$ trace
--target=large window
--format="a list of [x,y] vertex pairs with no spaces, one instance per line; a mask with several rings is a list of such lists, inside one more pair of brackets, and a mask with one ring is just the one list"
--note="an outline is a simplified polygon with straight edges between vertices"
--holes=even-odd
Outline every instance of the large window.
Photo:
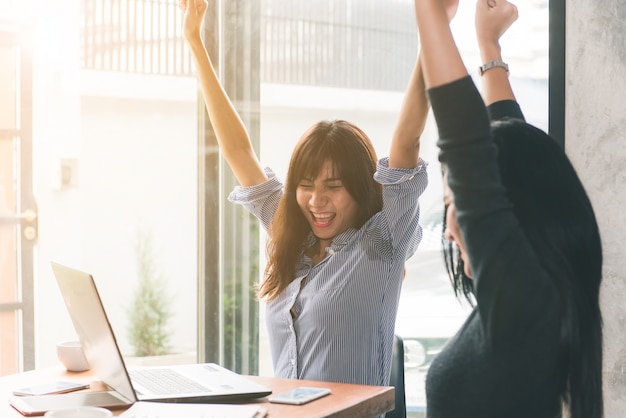
[[[34,282],[34,327],[37,343],[33,356],[38,366],[56,364],[54,343],[75,337],[48,263],[53,260],[93,273],[124,355],[132,362],[216,361],[241,373],[272,375],[263,307],[255,298],[254,284],[261,279],[265,263],[265,234],[249,214],[225,200],[235,182],[220,156],[198,90],[189,54],[181,38],[181,15],[174,0],[58,0],[53,3],[40,0],[40,7],[27,9],[14,0],[7,14],[29,27],[33,42],[32,138],[33,146],[32,169],[38,233],[32,273],[20,267]],[[211,0],[205,28],[205,40],[225,86],[246,124],[263,162],[284,179],[291,150],[305,129],[321,119],[347,119],[359,125],[372,138],[379,156],[385,156],[418,47],[412,0]],[[424,238],[417,253],[408,263],[397,320],[397,333],[405,338],[407,402],[410,416],[422,416],[425,406],[423,380],[430,361],[464,321],[469,309],[454,298],[441,259],[442,196],[434,124],[429,120],[423,140],[422,155],[429,163],[430,186],[421,201]],[[520,18],[502,40],[504,59],[509,63],[515,91],[529,121],[548,130],[549,57],[548,52],[548,0],[518,3]],[[137,307],[152,309],[151,300],[140,297],[144,289],[156,289],[159,300],[165,301],[167,343],[158,350],[141,351],[132,333],[142,313]],[[473,36],[473,3],[462,2],[453,27],[471,75],[480,64]],[[14,146],[0,148],[1,161],[13,161]]]
[[[415,59],[418,45],[411,1],[323,1],[309,2],[266,0],[251,8],[246,2],[230,1],[222,10],[223,20],[217,19],[216,32],[207,39],[220,39],[221,43],[211,43],[215,57],[219,58],[222,79],[249,126],[264,165],[269,166],[284,180],[292,147],[306,128],[321,119],[345,118],[362,127],[374,141],[379,156],[386,155],[405,86]],[[437,131],[430,120],[422,142],[422,156],[429,161],[430,184],[421,202],[424,237],[416,255],[407,263],[407,277],[403,286],[396,330],[404,339],[408,415],[421,417],[425,411],[424,378],[431,360],[465,320],[470,308],[454,297],[441,257],[442,185],[435,144]],[[511,67],[511,78],[517,97],[529,121],[544,129],[548,130],[548,1],[519,4],[520,19],[502,40],[504,57]],[[472,35],[474,4],[462,3],[453,28],[471,74],[475,74],[480,63],[477,46]],[[260,311],[258,368],[261,374],[272,374],[262,303]],[[236,215],[240,223],[222,224],[222,232],[235,242],[242,239],[241,232],[253,224],[244,213]],[[221,249],[232,256],[219,259],[228,270],[240,265],[241,258],[235,250],[243,246],[229,244]],[[259,270],[247,272],[261,274],[265,262],[263,252],[265,237],[261,231],[258,238]],[[229,169],[222,168],[215,184],[233,186]],[[219,197],[224,213],[233,212],[234,208],[223,201],[228,190],[222,190]],[[223,282],[249,280],[249,275],[223,276]],[[210,125],[205,128],[210,140]],[[214,16],[221,16],[219,6]]]

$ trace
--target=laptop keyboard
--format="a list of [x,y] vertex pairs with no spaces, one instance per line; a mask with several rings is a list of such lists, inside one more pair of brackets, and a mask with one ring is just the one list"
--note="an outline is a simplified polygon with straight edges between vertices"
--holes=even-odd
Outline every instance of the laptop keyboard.
[[211,390],[171,369],[137,369],[135,370],[130,370],[129,373],[132,381],[144,387],[154,394],[161,395],[167,395],[188,393],[197,392],[207,392]]

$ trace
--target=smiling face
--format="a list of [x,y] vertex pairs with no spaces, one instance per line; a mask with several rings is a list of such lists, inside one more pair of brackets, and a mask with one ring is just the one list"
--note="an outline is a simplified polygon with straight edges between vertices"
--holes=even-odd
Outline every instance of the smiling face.
[[452,192],[448,186],[446,176],[444,176],[444,203],[447,207],[446,214],[446,227],[444,231],[444,237],[450,242],[454,243],[459,249],[461,258],[463,261],[464,273],[469,278],[473,278],[472,269],[461,232],[456,220],[456,209]]
[[358,209],[358,204],[348,191],[340,178],[336,174],[331,160],[325,160],[316,178],[302,179],[298,184],[296,190],[296,200],[313,233],[321,242],[325,246],[329,245],[333,238],[339,234],[354,226]]

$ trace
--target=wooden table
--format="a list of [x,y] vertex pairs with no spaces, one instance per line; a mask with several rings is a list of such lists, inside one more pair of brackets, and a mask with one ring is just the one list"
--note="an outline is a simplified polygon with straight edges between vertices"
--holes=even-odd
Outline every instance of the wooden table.
[[[256,399],[245,404],[260,404],[268,410],[268,418],[319,418],[323,417],[342,418],[374,418],[394,409],[394,387],[387,387],[347,384],[302,380],[285,379],[268,377],[245,376],[272,389],[273,393],[277,394],[301,386],[326,387],[331,388],[331,394],[307,404],[300,406],[268,403],[267,398]],[[36,370],[23,373],[0,377],[0,397],[5,400],[0,406],[0,418],[17,418],[24,417],[7,402],[13,389],[40,383],[58,380],[66,380],[89,381],[94,379],[90,372],[74,373],[66,372],[63,368],[53,368],[49,369]],[[102,385],[94,381],[90,390],[102,389]],[[114,411],[114,415],[119,415],[124,411]]]

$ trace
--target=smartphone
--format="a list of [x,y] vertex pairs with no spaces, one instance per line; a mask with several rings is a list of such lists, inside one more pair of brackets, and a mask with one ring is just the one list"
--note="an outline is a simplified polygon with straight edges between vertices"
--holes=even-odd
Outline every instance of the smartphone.
[[331,393],[330,388],[305,387],[301,387],[279,394],[268,397],[269,402],[299,405],[307,403]]
[[89,388],[89,383],[74,382],[68,381],[57,381],[48,383],[34,385],[17,389],[13,391],[13,394],[17,396],[30,396],[54,394],[60,394]]

